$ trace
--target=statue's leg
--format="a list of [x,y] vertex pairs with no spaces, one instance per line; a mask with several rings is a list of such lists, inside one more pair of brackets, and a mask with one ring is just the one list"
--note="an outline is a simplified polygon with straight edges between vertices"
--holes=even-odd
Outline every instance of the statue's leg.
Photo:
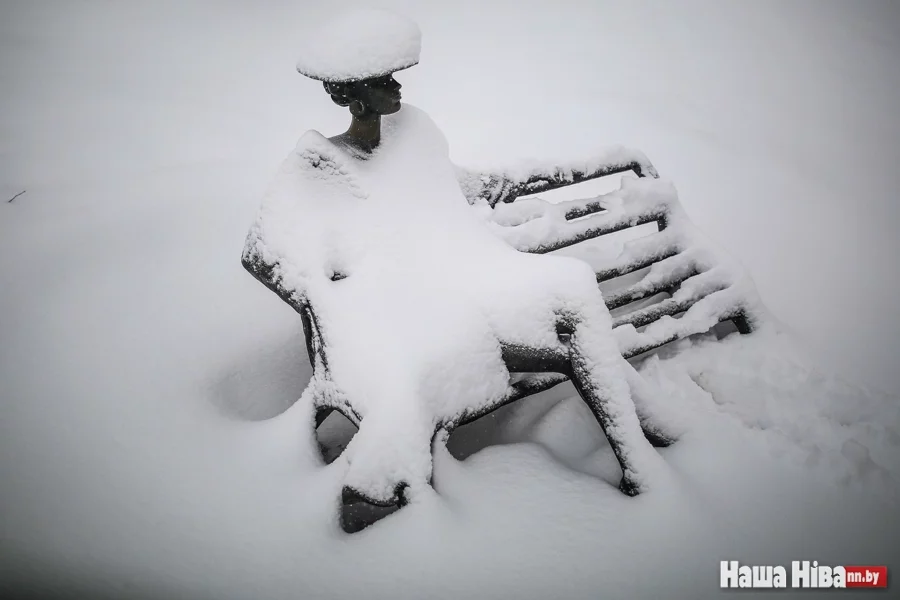
[[571,379],[578,393],[588,406],[602,428],[624,474],[619,489],[626,494],[633,496],[646,489],[649,472],[659,459],[648,440],[653,441],[655,432],[643,430],[631,397],[628,384],[620,364],[621,358],[614,340],[602,326],[604,322],[582,317],[573,324],[569,338],[569,355],[571,363]]

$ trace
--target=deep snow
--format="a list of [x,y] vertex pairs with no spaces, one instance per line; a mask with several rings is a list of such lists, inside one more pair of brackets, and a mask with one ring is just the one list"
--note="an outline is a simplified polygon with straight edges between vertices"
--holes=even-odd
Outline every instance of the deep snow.
[[[609,483],[616,477],[608,447],[570,387],[562,386],[469,427],[469,447],[500,441],[460,462],[441,452],[435,460],[435,493],[350,539],[339,532],[334,516],[341,479],[339,466],[321,466],[306,422],[309,406],[294,404],[309,376],[297,315],[240,269],[238,254],[266,183],[299,134],[311,127],[334,134],[346,126],[346,112],[293,71],[299,26],[322,8],[300,3],[5,3],[0,10],[2,97],[0,188],[6,197],[29,190],[0,211],[0,581],[15,586],[27,581],[130,597],[459,597],[708,597],[717,595],[719,559],[781,564],[794,559],[896,565],[896,527],[886,518],[897,506],[898,398],[846,383],[831,372],[839,369],[891,392],[897,391],[896,223],[898,81],[889,64],[898,48],[896,8],[889,4],[755,3],[538,5],[502,3],[468,8],[394,3],[423,26],[422,64],[399,75],[406,94],[434,117],[450,141],[452,157],[463,164],[509,163],[512,157],[576,156],[606,142],[639,146],[677,187],[691,219],[742,259],[774,315],[802,335],[775,332],[700,346],[640,368],[683,438],[662,453],[669,468],[658,489],[637,499],[624,498]],[[614,50],[622,61],[600,60]]]

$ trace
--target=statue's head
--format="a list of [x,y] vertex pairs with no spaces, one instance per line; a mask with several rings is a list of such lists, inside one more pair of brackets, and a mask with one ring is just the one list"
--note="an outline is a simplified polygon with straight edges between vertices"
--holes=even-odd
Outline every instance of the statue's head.
[[401,109],[401,84],[394,79],[392,73],[381,76],[352,82],[323,82],[325,90],[330,94],[333,101],[340,106],[349,108],[351,113],[354,117],[361,118],[371,115],[386,115],[395,113]]
[[297,69],[301,74],[321,81],[336,104],[348,107],[355,117],[392,114],[400,110],[400,85],[393,77],[393,73],[418,64],[421,45],[421,33],[416,23],[407,18],[388,11],[371,9],[358,9],[338,14],[319,26],[307,36]]

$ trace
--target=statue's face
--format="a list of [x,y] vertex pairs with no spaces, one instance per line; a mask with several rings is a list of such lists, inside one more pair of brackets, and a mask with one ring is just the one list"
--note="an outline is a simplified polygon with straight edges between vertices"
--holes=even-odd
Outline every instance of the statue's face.
[[390,74],[381,77],[359,81],[355,83],[354,88],[355,96],[368,107],[371,112],[381,115],[393,114],[400,110],[401,91],[401,86]]

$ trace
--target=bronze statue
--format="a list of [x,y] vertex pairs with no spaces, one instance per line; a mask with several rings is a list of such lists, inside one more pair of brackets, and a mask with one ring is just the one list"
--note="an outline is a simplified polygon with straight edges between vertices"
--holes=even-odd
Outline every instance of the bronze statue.
[[[629,169],[641,177],[657,177],[654,168],[639,154],[619,153],[614,159],[566,168],[554,166],[519,179],[503,174],[479,174],[452,167],[435,125],[419,110],[400,103],[400,86],[392,73],[418,63],[417,39],[395,57],[385,51],[385,29],[377,29],[368,37],[382,63],[367,61],[366,53],[350,56],[359,64],[333,75],[311,60],[297,70],[321,81],[335,103],[351,110],[351,124],[346,132],[326,139],[316,132],[306,134],[279,174],[281,187],[268,194],[241,258],[246,269],[301,315],[314,377],[306,393],[316,407],[316,427],[335,409],[361,428],[354,441],[356,457],[343,492],[344,504],[361,501],[374,506],[401,506],[409,500],[408,491],[430,481],[431,465],[408,467],[402,463],[413,458],[396,455],[389,475],[359,474],[366,459],[382,468],[384,461],[364,454],[381,452],[381,441],[366,432],[366,419],[390,419],[377,413],[389,404],[356,410],[361,399],[345,391],[355,386],[339,379],[356,370],[367,372],[366,358],[382,358],[354,347],[352,336],[341,337],[341,319],[361,319],[375,295],[389,294],[391,282],[400,282],[407,272],[390,261],[404,262],[404,255],[363,247],[348,259],[340,243],[343,224],[364,214],[376,222],[382,215],[373,206],[395,196],[417,211],[404,226],[433,229],[428,248],[410,247],[408,252],[452,256],[464,248],[440,240],[470,237],[485,246],[483,261],[446,274],[445,294],[472,303],[471,318],[477,320],[492,302],[491,287],[517,301],[505,309],[530,313],[528,295],[511,291],[518,286],[531,291],[542,307],[522,332],[519,325],[478,325],[473,332],[491,331],[487,346],[478,346],[486,362],[497,361],[500,387],[464,406],[439,406],[416,422],[417,432],[396,431],[409,437],[408,445],[430,453],[430,441],[445,439],[447,432],[503,405],[570,379],[605,433],[623,473],[619,489],[628,496],[640,493],[650,475],[644,471],[654,460],[641,446],[666,446],[676,437],[641,405],[635,406],[639,393],[625,381],[631,368],[624,358],[696,332],[688,327],[637,338],[632,353],[617,348],[611,327],[622,320],[612,320],[589,269],[580,260],[538,254],[641,223],[657,222],[662,231],[673,214],[671,200],[612,215],[603,215],[606,206],[599,200],[577,201],[563,220],[588,219],[563,237],[520,252],[497,242],[470,209],[463,215],[458,206],[483,202],[494,208],[517,197]],[[402,170],[394,173],[397,189],[381,196],[366,189],[366,169],[388,168],[388,158],[408,131],[436,141],[421,146],[432,180],[410,184]],[[677,277],[664,278],[612,298],[621,305],[662,291],[673,292],[701,270],[681,269]],[[378,275],[384,287],[370,287],[368,293],[353,292],[356,264],[370,256],[387,256]],[[435,327],[455,340],[458,333],[439,324],[394,322],[377,311],[371,315],[386,338],[410,328]],[[529,273],[528,280],[516,283],[492,282],[488,269],[514,263]],[[678,255],[678,248],[666,255],[632,259],[610,271],[607,278],[616,277]],[[705,299],[692,297],[662,305],[648,322],[689,309]],[[715,321],[744,320],[742,304],[710,311]],[[345,375],[335,375],[331,352],[343,340],[343,350],[357,357],[338,366]],[[391,116],[393,130],[385,150],[382,135],[382,116]],[[346,293],[353,314],[331,308]],[[387,30],[411,31],[409,24],[386,19]],[[456,191],[441,189],[449,174],[458,178]],[[397,228],[392,236],[370,238],[390,244],[405,231]],[[464,368],[447,363],[445,372],[465,376]],[[444,297],[426,289],[423,296],[440,304]],[[378,346],[378,340],[358,339],[358,347]],[[471,347],[461,333],[459,348]],[[635,324],[647,316],[636,310]],[[367,380],[375,392],[379,379]],[[435,222],[425,209],[433,205]],[[390,368],[404,369],[406,365],[391,363]],[[360,490],[357,479],[369,486]]]

